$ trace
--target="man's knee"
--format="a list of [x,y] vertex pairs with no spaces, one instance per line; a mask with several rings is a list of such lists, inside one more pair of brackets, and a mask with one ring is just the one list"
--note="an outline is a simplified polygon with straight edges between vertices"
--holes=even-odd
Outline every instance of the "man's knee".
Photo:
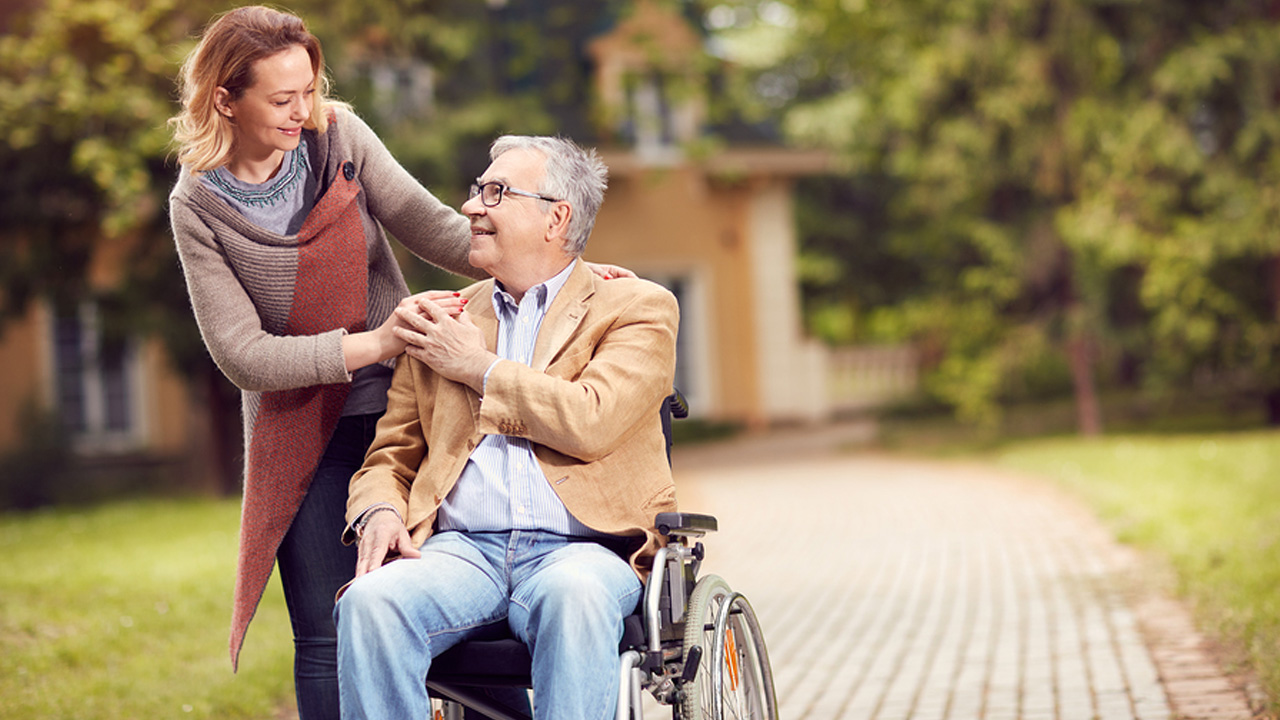
[[337,632],[340,637],[347,633],[362,633],[374,626],[403,615],[398,611],[400,593],[393,583],[382,582],[375,572],[364,576],[352,582],[335,604],[334,617]]

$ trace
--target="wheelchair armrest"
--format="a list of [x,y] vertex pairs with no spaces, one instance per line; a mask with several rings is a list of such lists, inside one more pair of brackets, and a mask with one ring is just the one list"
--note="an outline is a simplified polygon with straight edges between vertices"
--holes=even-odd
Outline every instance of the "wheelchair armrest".
[[718,530],[718,523],[716,518],[710,515],[674,512],[665,512],[657,515],[655,519],[655,526],[659,533],[665,536],[670,535],[692,537],[700,537],[709,532],[714,532]]

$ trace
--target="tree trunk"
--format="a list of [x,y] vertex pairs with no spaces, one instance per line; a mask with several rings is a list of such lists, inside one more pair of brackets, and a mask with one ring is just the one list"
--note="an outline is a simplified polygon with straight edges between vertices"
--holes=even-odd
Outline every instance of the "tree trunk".
[[[1280,257],[1272,257],[1270,264],[1270,290],[1275,321],[1280,322]],[[1264,398],[1267,424],[1271,426],[1280,426],[1280,387],[1273,386],[1264,393]],[[1279,1],[1272,7],[1280,7]]]
[[1264,393],[1264,399],[1266,410],[1266,421],[1269,426],[1280,426],[1280,388],[1272,388]]
[[1102,431],[1102,419],[1093,370],[1093,345],[1086,333],[1077,333],[1067,340],[1067,349],[1075,397],[1079,432],[1085,436],[1092,437],[1100,435]]

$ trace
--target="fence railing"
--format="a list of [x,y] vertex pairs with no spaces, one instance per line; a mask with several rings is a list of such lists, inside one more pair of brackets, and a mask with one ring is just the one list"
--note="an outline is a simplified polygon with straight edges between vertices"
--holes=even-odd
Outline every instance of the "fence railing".
[[899,346],[862,346],[831,349],[828,358],[828,388],[829,410],[836,413],[875,408],[910,397],[919,390],[919,356],[914,346]]

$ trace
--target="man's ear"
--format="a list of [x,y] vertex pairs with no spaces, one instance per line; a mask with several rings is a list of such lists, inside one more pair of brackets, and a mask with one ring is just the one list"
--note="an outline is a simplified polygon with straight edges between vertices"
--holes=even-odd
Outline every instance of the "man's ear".
[[214,96],[214,103],[216,111],[229,119],[234,119],[233,112],[229,104],[230,98],[230,93],[224,88],[220,86],[215,89]]
[[568,238],[568,231],[573,212],[571,205],[567,202],[561,201],[553,204],[551,210],[546,214],[547,222],[546,240],[562,240]]

